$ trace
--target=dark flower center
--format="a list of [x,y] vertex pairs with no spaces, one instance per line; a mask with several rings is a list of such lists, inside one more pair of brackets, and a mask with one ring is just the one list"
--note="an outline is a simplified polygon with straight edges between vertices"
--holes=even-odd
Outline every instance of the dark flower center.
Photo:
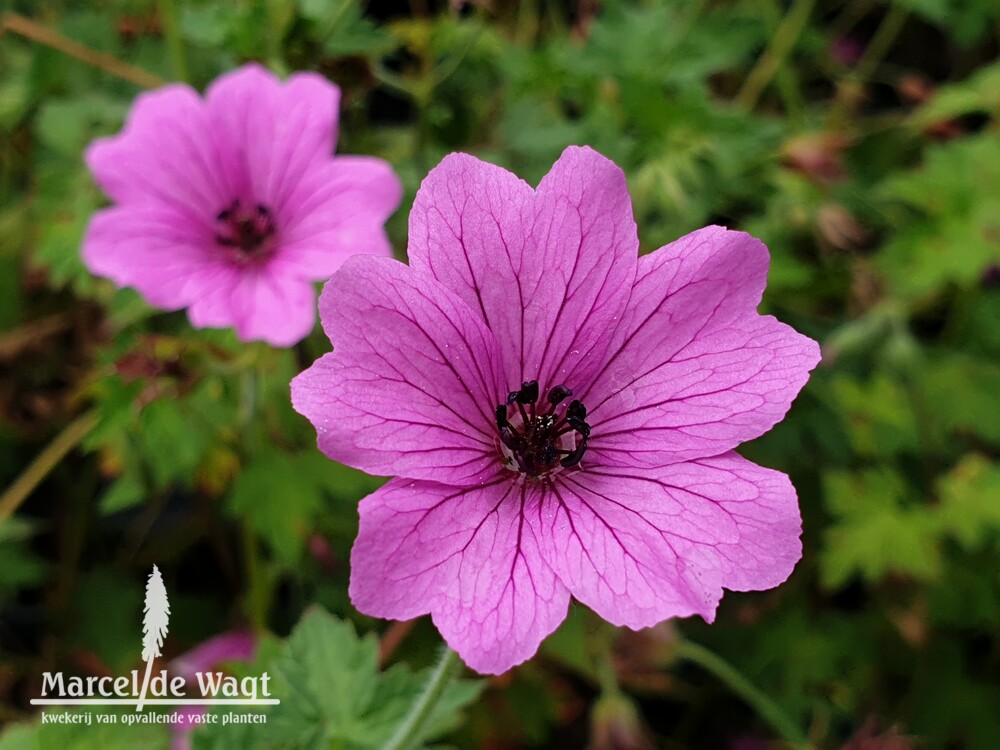
[[220,247],[233,251],[238,260],[248,260],[269,256],[273,248],[276,227],[273,215],[265,205],[258,204],[250,210],[242,209],[239,199],[235,199],[229,206],[221,210],[216,217],[217,225],[215,240]]
[[563,406],[572,395],[572,391],[564,385],[556,385],[547,392],[544,401],[539,400],[540,391],[538,381],[525,381],[519,390],[510,393],[505,402],[496,407],[496,422],[505,463],[510,468],[518,471],[530,478],[542,478],[561,468],[568,468],[578,465],[586,451],[591,428],[585,420],[588,412],[580,400],[570,400],[567,406]]

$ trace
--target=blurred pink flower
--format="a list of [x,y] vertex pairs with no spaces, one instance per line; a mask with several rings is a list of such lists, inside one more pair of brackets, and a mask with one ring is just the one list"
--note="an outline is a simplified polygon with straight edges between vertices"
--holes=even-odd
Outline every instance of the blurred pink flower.
[[[231,661],[246,661],[253,658],[257,643],[251,633],[244,631],[230,631],[211,638],[173,660],[170,665],[170,675],[184,677],[188,682],[196,680],[196,673],[210,671],[221,663]],[[190,750],[191,746],[190,734],[194,730],[196,717],[205,713],[205,706],[189,706],[174,711],[175,717],[180,717],[178,722],[171,724],[171,750]]]
[[164,309],[185,308],[194,327],[234,327],[241,340],[263,340],[278,346],[292,345],[308,334],[315,322],[315,280],[325,280],[352,254],[390,255],[390,247],[382,225],[401,200],[401,185],[390,167],[381,159],[359,156],[333,156],[338,124],[339,88],[315,73],[297,73],[283,83],[259,65],[250,64],[216,79],[202,99],[187,85],[175,84],[138,96],[121,134],[92,142],[84,156],[99,185],[116,204],[94,214],[83,242],[83,258],[92,272],[138,290],[151,304]]
[[759,590],[785,581],[801,555],[801,525],[795,492],[786,475],[749,463],[732,448],[767,431],[782,418],[820,357],[816,343],[769,316],[757,315],[770,261],[764,244],[746,234],[707,227],[641,258],[624,175],[613,163],[588,148],[568,148],[536,189],[498,167],[462,154],[450,155],[424,179],[410,217],[409,267],[390,259],[352,258],[329,281],[320,299],[321,320],[335,348],[292,382],[293,403],[317,428],[320,448],[331,458],[371,473],[398,476],[360,503],[360,532],[353,549],[350,594],[359,611],[375,616],[406,620],[429,612],[448,644],[479,672],[500,673],[529,658],[565,617],[571,595],[614,624],[636,629],[695,613],[712,622],[723,590]]
[[859,62],[865,51],[865,47],[863,43],[855,37],[843,35],[832,40],[829,45],[829,52],[832,58],[838,63],[846,67],[853,67]]

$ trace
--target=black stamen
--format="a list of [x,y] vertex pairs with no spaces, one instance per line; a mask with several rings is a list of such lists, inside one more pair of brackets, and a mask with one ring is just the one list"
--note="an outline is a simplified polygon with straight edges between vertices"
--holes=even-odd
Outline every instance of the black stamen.
[[510,425],[507,416],[507,409],[505,405],[502,404],[497,406],[496,411],[496,422],[498,430],[502,431]]
[[538,400],[539,390],[539,386],[537,380],[533,380],[523,382],[521,388],[516,395],[516,399],[519,404],[532,404]]
[[230,205],[220,210],[216,217],[217,222],[222,225],[214,238],[220,247],[237,249],[241,251],[237,257],[244,260],[259,257],[270,250],[271,246],[268,240],[276,234],[276,226],[270,209],[262,204],[256,204],[248,211],[241,210],[239,200],[234,200]]
[[576,465],[581,461],[583,456],[586,451],[588,438],[587,437],[583,437],[576,447],[574,451],[560,460],[559,464],[565,468],[569,468]]
[[518,449],[521,442],[518,435],[512,431],[510,427],[504,427],[499,430],[501,442],[507,447],[513,451]]
[[[523,382],[518,390],[510,392],[505,401],[497,406],[495,416],[500,442],[503,447],[507,465],[532,478],[543,478],[561,467],[572,467],[579,464],[586,450],[591,431],[585,420],[586,408],[579,400],[573,400],[563,412],[559,406],[572,396],[572,390],[566,385],[558,384],[545,392],[546,407],[538,398],[541,392],[537,379]],[[515,403],[517,411],[513,423],[509,417]]]
[[217,216],[217,221],[228,221],[233,214],[238,208],[239,203],[238,200],[234,200],[231,204],[220,211]]
[[567,421],[570,426],[577,432],[587,438],[590,436],[590,428],[588,424],[582,420],[575,417],[569,417]]
[[564,385],[558,385],[549,390],[547,397],[548,402],[552,405],[555,406],[572,395],[572,390]]
[[520,400],[516,402],[520,414],[525,425],[529,424],[533,420],[530,420],[524,408],[523,404]]

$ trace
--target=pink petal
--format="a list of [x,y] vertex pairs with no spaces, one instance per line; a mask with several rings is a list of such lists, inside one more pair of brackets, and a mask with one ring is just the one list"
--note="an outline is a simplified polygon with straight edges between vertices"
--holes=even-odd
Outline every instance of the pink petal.
[[348,260],[325,287],[320,302],[322,321],[335,349],[292,381],[292,405],[312,422],[318,432],[320,449],[333,459],[373,474],[398,475],[464,485],[475,483],[494,472],[499,462],[494,411],[503,391],[502,365],[496,341],[480,319],[456,296],[434,281],[391,259],[357,256]]
[[170,731],[171,737],[170,750],[189,750],[193,747],[192,735],[196,726],[195,721],[208,710],[203,706],[187,706],[172,712],[175,718]]
[[204,294],[193,301],[188,311],[189,320],[196,327],[235,327],[237,335],[243,341],[262,340],[274,346],[285,347],[293,345],[309,334],[316,321],[315,303],[316,293],[312,283],[294,278],[288,278],[269,272],[266,266],[241,268],[230,266],[218,266],[213,272],[204,274],[200,281],[206,290]]
[[502,475],[477,487],[455,488],[434,483],[396,479],[362,501],[360,531],[352,552],[350,591],[352,601],[360,611],[378,617],[408,619],[430,612],[443,637],[471,668],[483,673],[499,674],[533,656],[542,640],[565,619],[570,595],[540,556],[538,534],[525,520],[526,509],[537,503],[536,489],[515,485]]
[[[252,658],[256,648],[256,640],[253,634],[245,631],[229,631],[212,637],[172,660],[170,666],[170,674],[182,677],[189,682],[196,681],[196,673],[209,671],[224,661],[237,660],[244,661]],[[206,712],[205,706],[189,706],[173,711],[174,721],[171,727],[171,750],[188,750],[191,746],[191,734],[198,725],[195,721]]]
[[96,140],[86,150],[85,159],[101,189],[118,204],[157,204],[171,206],[191,222],[208,226],[218,210],[229,203],[235,195],[234,186],[228,176],[222,156],[215,147],[212,122],[196,92],[188,86],[173,84],[154,91],[141,94],[135,101],[123,131],[116,136]]
[[185,219],[178,208],[166,204],[107,208],[95,213],[91,219],[83,240],[82,255],[85,263],[93,273],[109,278],[120,286],[134,287],[153,305],[167,309],[178,309],[188,304],[205,290],[204,276],[211,273],[214,258],[206,248],[206,238],[202,230]]
[[603,469],[561,474],[537,512],[528,516],[546,559],[573,595],[609,622],[634,628],[648,627],[670,617],[698,614],[711,623],[723,589],[756,590],[771,588],[785,580],[801,556],[801,524],[794,490],[786,475],[757,466],[732,453],[722,456],[645,471]]
[[252,632],[237,630],[217,634],[171,660],[171,673],[184,677],[188,681],[195,681],[197,672],[209,671],[221,663],[229,661],[244,661],[252,659],[256,649],[256,639]]
[[463,154],[450,155],[424,179],[411,212],[409,256],[413,266],[432,275],[457,294],[487,322],[502,347],[509,387],[536,378],[544,389],[563,382],[574,389],[585,386],[600,365],[617,320],[625,306],[635,271],[638,243],[624,176],[618,166],[588,148],[568,147],[533,194],[529,186],[505,170]]
[[354,254],[391,255],[392,249],[382,225],[398,206],[402,195],[402,185],[390,166],[384,160],[367,157],[344,156],[334,158],[325,164],[311,169],[298,185],[286,205],[284,215],[279,217],[281,252],[274,262],[294,274],[313,279],[327,279],[347,258]]
[[244,196],[250,203],[263,202],[279,215],[285,215],[286,203],[296,191],[299,182],[316,162],[330,157],[335,146],[340,96],[339,88],[318,74],[298,72],[283,83],[273,74],[256,64],[249,64],[219,78],[206,90],[206,108],[212,119],[214,134],[232,182],[243,181],[242,190],[229,196]]
[[592,435],[588,457],[591,465],[657,467],[672,462],[722,453],[767,431],[782,418],[819,359],[818,344],[771,317],[759,317],[754,311],[764,287],[768,261],[764,244],[745,234],[712,227],[695,232],[640,260],[638,277],[611,351],[610,361],[588,392],[578,395],[588,407]]

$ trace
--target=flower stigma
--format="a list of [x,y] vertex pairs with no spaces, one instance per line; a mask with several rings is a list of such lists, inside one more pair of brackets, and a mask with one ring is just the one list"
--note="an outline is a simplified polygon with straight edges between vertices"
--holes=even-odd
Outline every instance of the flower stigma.
[[585,420],[588,411],[580,400],[571,400],[566,407],[561,407],[572,395],[571,389],[562,384],[552,387],[541,403],[539,385],[536,380],[524,381],[520,389],[509,394],[505,402],[496,406],[496,421],[504,464],[510,469],[519,472],[529,479],[540,480],[562,469],[577,466],[585,454],[590,434],[590,427]]
[[276,228],[272,212],[262,204],[258,204],[250,211],[242,211],[239,199],[235,199],[230,205],[219,212],[216,217],[218,227],[215,237],[216,244],[232,251],[236,260],[243,263],[268,257],[273,253]]

